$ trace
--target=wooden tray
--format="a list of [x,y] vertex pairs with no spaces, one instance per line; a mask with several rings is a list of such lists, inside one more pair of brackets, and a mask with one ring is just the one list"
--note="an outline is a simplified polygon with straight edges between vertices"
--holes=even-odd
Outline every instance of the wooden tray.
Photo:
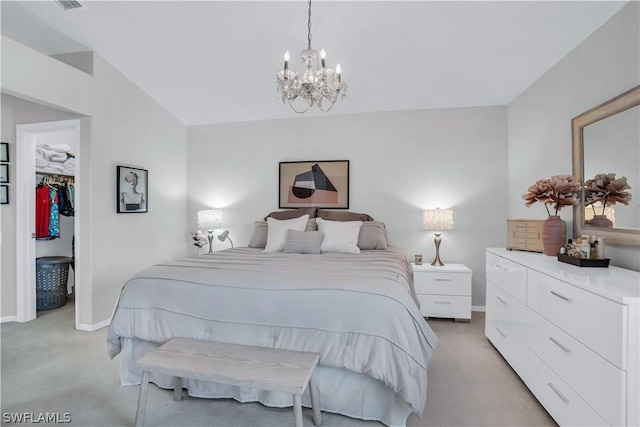
[[571,256],[564,254],[557,254],[558,261],[574,265],[581,267],[595,267],[608,268],[610,259],[585,259]]

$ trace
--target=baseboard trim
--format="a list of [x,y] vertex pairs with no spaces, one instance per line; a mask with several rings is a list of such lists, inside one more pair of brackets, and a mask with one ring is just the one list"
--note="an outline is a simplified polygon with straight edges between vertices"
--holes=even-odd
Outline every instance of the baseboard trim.
[[472,306],[472,311],[479,312],[483,312],[487,311],[484,309],[487,307],[483,306]]
[[77,328],[78,330],[92,332],[96,331],[105,327],[107,327],[110,325],[111,319],[107,319],[103,321],[95,324],[85,325],[87,324],[79,324]]
[[0,317],[0,323],[11,322],[18,322],[17,317],[15,314],[14,316],[10,316]]

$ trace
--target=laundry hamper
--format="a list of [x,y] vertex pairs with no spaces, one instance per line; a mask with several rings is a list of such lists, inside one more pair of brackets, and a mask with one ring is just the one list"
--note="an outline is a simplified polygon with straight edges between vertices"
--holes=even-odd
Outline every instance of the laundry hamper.
[[47,310],[57,308],[66,304],[67,300],[67,285],[69,270],[69,266],[72,261],[72,257],[56,256],[42,257],[36,259],[36,307],[37,311]]

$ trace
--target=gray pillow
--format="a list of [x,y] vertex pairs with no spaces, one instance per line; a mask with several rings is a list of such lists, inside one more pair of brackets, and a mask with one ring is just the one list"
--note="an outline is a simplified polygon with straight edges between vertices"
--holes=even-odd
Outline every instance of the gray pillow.
[[284,246],[284,252],[287,253],[316,254],[320,254],[321,250],[321,245],[324,238],[324,233],[317,231],[311,231],[305,232],[294,230],[288,230],[287,235],[287,239]]
[[318,209],[316,216],[326,220],[335,221],[372,221],[373,219],[370,215],[366,214],[347,211],[336,211],[330,210]]
[[388,244],[386,232],[386,227],[384,223],[379,221],[364,221],[360,228],[357,246],[362,250],[375,250],[386,249],[388,248]]
[[300,217],[308,213],[309,218],[315,218],[317,215],[317,207],[312,207],[310,208],[300,208],[288,210],[280,211],[275,211],[268,214],[264,219],[271,217],[278,220],[284,220],[296,218]]
[[[255,221],[253,231],[248,246],[252,248],[258,248],[265,249],[267,241],[268,229],[267,220],[263,221]],[[309,218],[305,227],[305,231],[317,231],[318,229],[316,218]]]
[[264,249],[266,247],[267,237],[268,228],[267,221],[255,221],[253,231],[248,246],[252,248],[260,248]]

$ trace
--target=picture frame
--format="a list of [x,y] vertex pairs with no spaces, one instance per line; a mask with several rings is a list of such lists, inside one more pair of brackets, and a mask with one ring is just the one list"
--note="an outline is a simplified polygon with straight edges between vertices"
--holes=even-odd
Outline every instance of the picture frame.
[[148,198],[148,170],[139,168],[117,165],[116,198],[117,213],[147,213],[149,201]]
[[279,163],[279,208],[290,208],[313,207],[337,209],[349,209],[349,160],[324,160],[322,161],[292,161]]
[[7,185],[0,185],[0,204],[9,204],[9,186]]
[[0,162],[9,162],[9,144],[6,142],[1,142],[0,145]]
[[0,183],[9,183],[9,164],[0,164]]

